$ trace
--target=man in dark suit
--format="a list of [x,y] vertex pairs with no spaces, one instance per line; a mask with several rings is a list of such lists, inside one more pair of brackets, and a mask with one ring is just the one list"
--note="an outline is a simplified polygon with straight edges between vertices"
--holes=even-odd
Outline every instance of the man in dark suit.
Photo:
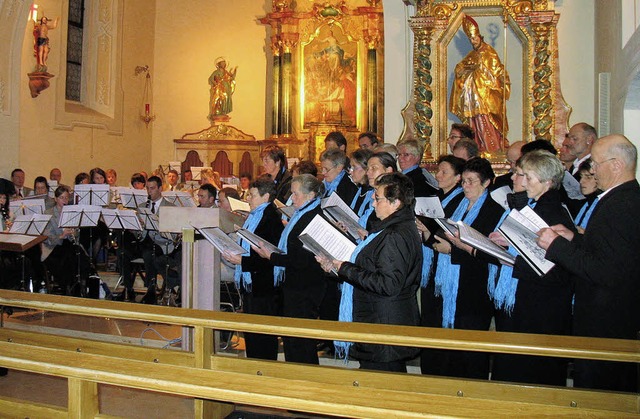
[[419,165],[424,151],[422,146],[415,140],[404,140],[397,145],[398,149],[398,161],[401,172],[409,177],[413,184],[415,197],[422,197],[435,196],[438,190],[429,184],[422,169]]
[[24,186],[25,178],[25,174],[23,170],[19,168],[17,168],[12,171],[11,175],[11,179],[14,185],[16,197],[21,198],[31,195],[32,189]]
[[[573,274],[575,282],[574,335],[626,339],[636,339],[640,326],[640,264],[636,263],[640,241],[640,186],[635,178],[637,151],[634,145],[622,135],[610,135],[597,140],[591,150],[592,164],[599,189],[604,191],[599,197],[584,234],[574,234],[564,227],[557,225],[539,231],[538,245],[546,251],[546,258],[560,265]],[[632,363],[619,363],[585,360],[575,360],[574,386],[579,387],[634,392],[638,390],[637,365]]]

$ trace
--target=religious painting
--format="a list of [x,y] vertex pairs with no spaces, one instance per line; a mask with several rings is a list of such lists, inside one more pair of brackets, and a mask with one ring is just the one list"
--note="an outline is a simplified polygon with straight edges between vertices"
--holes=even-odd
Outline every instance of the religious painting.
[[302,81],[301,108],[303,112],[303,128],[305,129],[314,124],[333,124],[345,127],[356,127],[358,122],[359,97],[358,68],[358,42],[345,35],[341,27],[337,24],[320,26],[310,38],[308,43],[302,43]]
[[528,54],[526,38],[519,28],[504,24],[501,16],[481,15],[468,10],[455,20],[448,33],[450,39],[446,48],[447,73],[446,92],[442,92],[442,99],[446,100],[447,128],[453,123],[464,123],[470,125],[474,130],[480,152],[487,157],[503,154],[510,143],[524,139],[528,141],[530,119],[523,110],[528,109],[525,105],[526,78],[527,70],[523,65]]

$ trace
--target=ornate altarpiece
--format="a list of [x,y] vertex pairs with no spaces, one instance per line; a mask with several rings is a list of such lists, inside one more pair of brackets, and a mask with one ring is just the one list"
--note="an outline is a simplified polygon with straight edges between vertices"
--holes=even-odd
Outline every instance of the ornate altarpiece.
[[259,21],[270,27],[270,44],[272,64],[269,70],[267,92],[271,109],[271,134],[267,142],[274,142],[286,148],[288,156],[318,160],[320,150],[324,150],[324,138],[328,132],[338,130],[344,133],[350,144],[349,149],[357,149],[357,134],[366,131],[383,132],[383,15],[381,0],[347,0],[313,3],[288,0],[272,0],[272,11]]
[[[448,85],[448,46],[460,28],[464,13],[474,17],[499,16],[503,22],[505,34],[508,29],[521,44],[521,72],[522,86],[511,85],[511,89],[522,89],[522,135],[515,135],[512,141],[521,139],[528,141],[538,138],[548,139],[558,146],[567,131],[567,122],[570,111],[561,94],[559,79],[557,34],[556,27],[560,14],[555,13],[553,1],[541,0],[481,0],[453,2],[449,1],[417,0],[416,15],[410,19],[410,26],[414,33],[414,105],[412,121],[407,121],[404,136],[414,136],[425,143],[425,161],[434,162],[440,155],[448,153],[446,140],[448,132],[447,116],[449,96]],[[504,161],[504,153],[485,156],[496,162]]]

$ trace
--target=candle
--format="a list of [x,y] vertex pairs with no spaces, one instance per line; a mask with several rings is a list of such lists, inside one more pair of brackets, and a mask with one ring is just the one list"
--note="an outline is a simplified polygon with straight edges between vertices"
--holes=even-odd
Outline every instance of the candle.
[[145,113],[148,115],[150,112],[150,104],[148,103],[146,104],[145,105]]

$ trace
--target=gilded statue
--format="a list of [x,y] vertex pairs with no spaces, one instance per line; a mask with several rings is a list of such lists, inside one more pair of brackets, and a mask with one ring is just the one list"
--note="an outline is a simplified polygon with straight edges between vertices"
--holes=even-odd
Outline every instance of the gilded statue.
[[233,68],[231,71],[227,70],[227,61],[221,57],[215,60],[216,68],[210,76],[208,81],[210,85],[210,113],[209,118],[212,122],[217,117],[228,115],[232,110],[232,96],[235,90],[235,80],[237,67]]
[[475,134],[475,138],[481,152],[493,152],[504,150],[508,147],[507,133],[508,129],[505,101],[509,99],[510,93],[510,83],[508,74],[495,49],[486,43],[481,35],[477,22],[469,16],[465,15],[463,19],[462,27],[474,48],[455,66],[455,77],[450,97],[449,110],[463,122],[473,127]]
[[50,50],[48,34],[48,31],[56,28],[60,18],[56,18],[54,22],[44,16],[37,21],[34,21],[34,28],[33,32],[34,40],[34,54],[37,62],[35,72],[47,72],[47,66],[46,64]]

